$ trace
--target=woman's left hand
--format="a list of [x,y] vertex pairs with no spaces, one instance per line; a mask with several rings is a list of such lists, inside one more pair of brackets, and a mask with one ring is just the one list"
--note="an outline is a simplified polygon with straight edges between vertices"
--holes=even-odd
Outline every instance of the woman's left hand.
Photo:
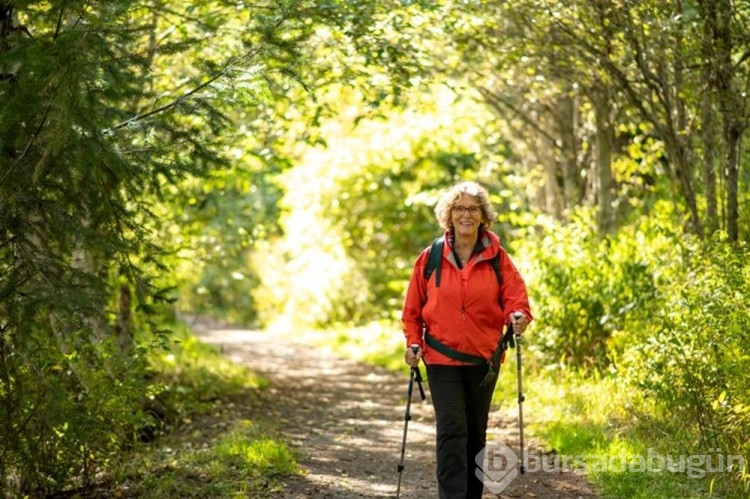
[[513,329],[515,335],[518,336],[522,335],[526,328],[529,322],[526,316],[522,312],[516,311],[511,314],[511,322]]

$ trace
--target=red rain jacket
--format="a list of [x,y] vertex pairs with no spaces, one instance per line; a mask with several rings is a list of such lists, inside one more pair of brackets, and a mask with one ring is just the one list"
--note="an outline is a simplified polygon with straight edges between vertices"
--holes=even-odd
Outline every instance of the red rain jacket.
[[[446,230],[441,263],[441,284],[439,288],[435,287],[435,270],[427,283],[424,278],[424,269],[429,259],[430,247],[425,248],[416,260],[406,295],[402,315],[402,321],[407,347],[417,343],[423,348],[425,364],[462,365],[459,361],[448,358],[425,344],[423,338],[424,327],[438,341],[455,350],[489,359],[496,349],[505,325],[510,322],[510,314],[515,311],[522,311],[531,322],[532,318],[525,283],[496,235],[488,231],[483,231],[480,236],[483,250],[472,257],[462,270],[458,268],[450,242],[450,234]],[[500,268],[503,280],[502,290],[489,260],[500,252]]]

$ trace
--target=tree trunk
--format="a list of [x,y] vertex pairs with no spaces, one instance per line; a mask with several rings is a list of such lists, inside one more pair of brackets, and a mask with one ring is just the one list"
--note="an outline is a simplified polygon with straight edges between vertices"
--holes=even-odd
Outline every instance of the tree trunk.
[[673,173],[677,182],[688,211],[689,229],[692,233],[701,237],[703,236],[703,228],[700,217],[697,204],[697,197],[694,190],[690,148],[685,141],[676,134],[668,133],[665,137],[665,147],[673,169]]
[[[695,156],[692,151],[692,146],[689,136],[690,125],[687,116],[685,99],[682,93],[686,91],[684,74],[683,59],[687,57],[684,43],[685,29],[682,16],[678,17],[679,29],[675,32],[674,43],[674,57],[673,64],[674,84],[669,86],[665,61],[657,61],[656,66],[661,75],[663,92],[667,103],[665,111],[671,118],[670,132],[675,150],[674,160],[676,174],[682,188],[683,194],[689,213],[691,230],[702,238],[703,232],[694,184],[693,160]],[[678,11],[682,11],[681,5]]]
[[132,320],[132,295],[130,286],[124,283],[120,285],[119,298],[119,305],[116,323],[114,329],[115,339],[118,346],[121,358],[126,358],[130,356],[134,349],[134,334]]
[[613,232],[615,227],[612,190],[611,154],[612,144],[612,132],[609,101],[610,91],[603,83],[599,88],[594,90],[593,97],[596,122],[596,149],[597,193],[599,211],[598,215],[599,235],[605,235]]
[[557,122],[561,146],[561,163],[563,170],[563,182],[564,204],[565,208],[577,206],[583,198],[583,179],[580,166],[577,157],[577,142],[576,133],[577,111],[575,98],[565,95],[557,101],[557,111],[555,118]]
[[730,241],[735,242],[739,241],[739,206],[738,201],[739,179],[739,166],[741,138],[742,134],[738,127],[731,127],[726,132],[728,145],[727,150],[726,180],[727,188],[727,231]]
[[701,104],[701,134],[703,145],[703,168],[706,202],[706,222],[710,235],[719,229],[719,223],[717,203],[716,174],[716,152],[719,147],[717,143],[714,122],[714,100],[716,84],[716,73],[714,69],[714,63],[715,53],[713,47],[716,25],[715,7],[713,1],[699,3],[708,5],[709,11],[703,12],[704,18],[702,52],[702,64],[703,92]]
[[740,93],[734,90],[734,69],[732,57],[733,44],[732,39],[731,24],[733,15],[732,4],[731,0],[716,0],[709,8],[715,9],[716,19],[715,42],[715,53],[717,96],[722,119],[722,134],[725,141],[726,152],[724,170],[726,178],[726,200],[727,232],[730,240],[736,242],[739,238],[739,213],[738,196],[740,149],[742,135],[747,126],[742,114],[744,107],[740,97]]
[[544,209],[545,212],[552,215],[556,220],[561,220],[563,216],[564,204],[559,182],[559,168],[557,163],[552,155],[546,155],[543,161],[545,180],[543,187]]

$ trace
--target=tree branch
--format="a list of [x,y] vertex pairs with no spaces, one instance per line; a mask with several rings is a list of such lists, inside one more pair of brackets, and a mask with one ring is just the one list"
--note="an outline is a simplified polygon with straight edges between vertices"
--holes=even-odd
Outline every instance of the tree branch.
[[0,179],[0,183],[4,182],[7,177],[24,158],[30,149],[32,145],[40,135],[51,111],[52,104],[47,104],[44,115],[21,153],[13,162]]
[[506,108],[512,112],[527,125],[540,135],[553,146],[556,150],[560,151],[562,147],[555,138],[542,128],[529,116],[506,99],[501,96],[482,86],[479,85],[476,87],[479,92],[491,106],[498,110],[502,107]]
[[[103,134],[107,135],[128,126],[152,116],[169,110],[175,107],[185,100],[207,87],[227,74],[231,69],[235,67],[237,60],[235,59],[220,71],[205,81],[194,88],[173,100],[169,103],[147,112],[140,114],[103,131]],[[256,56],[260,49],[257,49],[250,57]]]
[[[110,128],[104,130],[102,134],[107,135],[138,122],[171,109],[223,77],[241,61],[252,59],[262,51],[260,46],[243,55],[230,59],[226,66],[208,79],[191,90],[176,98],[169,103],[147,112],[135,116]],[[282,14],[272,27],[271,32],[276,31],[288,18],[291,12],[301,3],[297,2]]]
[[750,59],[750,51],[746,51],[740,58],[734,66],[733,69],[736,69],[749,59]]

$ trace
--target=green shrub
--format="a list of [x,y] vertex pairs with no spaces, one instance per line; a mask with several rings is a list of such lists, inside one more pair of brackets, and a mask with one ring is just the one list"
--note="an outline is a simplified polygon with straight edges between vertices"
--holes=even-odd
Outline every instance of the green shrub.
[[5,341],[3,347],[6,353],[0,377],[0,404],[3,408],[0,423],[0,489],[10,497],[54,493],[68,488],[86,485],[123,446],[133,440],[136,430],[143,422],[139,401],[146,396],[146,384],[143,376],[145,364],[140,353],[126,359],[121,357],[112,342],[92,343],[86,329],[68,330],[64,339],[38,327],[18,327],[14,341]]
[[[683,275],[666,283],[660,293],[659,309],[633,336],[629,347],[617,369],[639,393],[634,397],[635,407],[652,426],[673,436],[673,444],[688,451],[701,454],[721,449],[725,455],[750,456],[750,367],[747,345],[750,341],[750,269],[747,246],[729,244],[720,234],[708,244],[686,240],[681,249],[684,255],[682,262]],[[735,474],[721,474],[716,479],[736,482],[742,474],[735,470]]]
[[529,271],[525,274],[530,296],[539,317],[534,326],[531,348],[537,355],[537,361],[543,364],[560,362],[574,366],[594,366],[601,368],[607,366],[618,348],[618,338],[638,317],[647,317],[653,308],[656,291],[653,269],[649,261],[643,233],[637,229],[624,229],[613,235],[602,238],[598,237],[591,211],[581,210],[575,214],[573,223],[565,225],[549,222],[541,226],[543,233],[540,237],[517,238],[513,246],[518,259],[525,261]]

